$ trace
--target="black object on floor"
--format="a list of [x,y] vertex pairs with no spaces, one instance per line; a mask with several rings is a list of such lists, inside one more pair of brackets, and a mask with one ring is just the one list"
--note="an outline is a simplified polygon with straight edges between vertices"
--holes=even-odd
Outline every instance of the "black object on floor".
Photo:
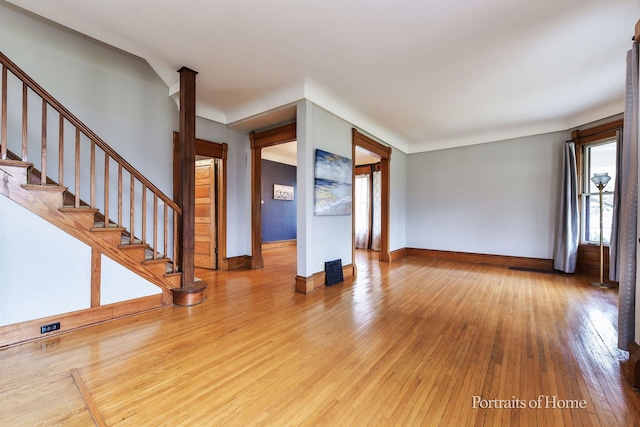
[[337,260],[325,262],[326,284],[327,286],[331,286],[344,281],[343,274],[341,258]]

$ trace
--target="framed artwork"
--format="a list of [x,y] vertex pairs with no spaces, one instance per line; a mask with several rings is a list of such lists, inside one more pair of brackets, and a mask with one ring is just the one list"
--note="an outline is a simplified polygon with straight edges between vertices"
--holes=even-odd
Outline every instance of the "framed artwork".
[[318,149],[317,148],[315,160],[314,214],[317,216],[332,216],[351,215],[352,211],[352,160],[347,158]]
[[294,200],[294,187],[286,185],[274,184],[273,193],[273,198],[276,200],[287,200],[289,201]]

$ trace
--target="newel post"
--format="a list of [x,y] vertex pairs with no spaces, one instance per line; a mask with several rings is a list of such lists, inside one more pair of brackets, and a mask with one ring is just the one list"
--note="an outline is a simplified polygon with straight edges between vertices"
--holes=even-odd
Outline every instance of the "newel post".
[[195,248],[195,155],[196,95],[196,72],[183,66],[179,71],[180,75],[179,149],[181,184],[182,230],[182,241],[175,243],[181,245],[180,269],[182,273],[181,287],[172,290],[173,294],[173,304],[183,306],[189,306],[201,303],[205,300],[206,283],[201,281],[195,282],[194,252]]

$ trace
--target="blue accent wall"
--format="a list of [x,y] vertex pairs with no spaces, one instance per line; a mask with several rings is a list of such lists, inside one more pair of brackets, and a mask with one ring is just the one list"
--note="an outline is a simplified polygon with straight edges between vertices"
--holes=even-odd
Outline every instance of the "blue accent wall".
[[[296,174],[296,167],[267,160],[262,160],[262,177],[261,175],[262,187],[261,191],[263,203],[262,208],[262,242],[270,242],[296,239],[296,215],[297,197]],[[294,201],[274,200],[273,195],[273,188],[274,184],[288,185],[294,187]]]

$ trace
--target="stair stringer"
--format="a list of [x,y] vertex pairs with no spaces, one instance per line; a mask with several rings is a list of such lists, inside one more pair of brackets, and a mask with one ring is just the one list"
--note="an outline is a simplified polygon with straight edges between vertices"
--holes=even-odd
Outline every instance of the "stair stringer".
[[167,274],[167,262],[145,262],[144,253],[133,249],[120,248],[123,228],[93,229],[89,225],[96,210],[88,208],[80,208],[72,211],[63,207],[63,200],[66,187],[55,185],[27,185],[28,168],[33,166],[29,163],[9,160],[0,160],[0,193],[74,237],[91,247],[97,249],[106,256],[164,290],[168,291],[180,287],[180,274]]

